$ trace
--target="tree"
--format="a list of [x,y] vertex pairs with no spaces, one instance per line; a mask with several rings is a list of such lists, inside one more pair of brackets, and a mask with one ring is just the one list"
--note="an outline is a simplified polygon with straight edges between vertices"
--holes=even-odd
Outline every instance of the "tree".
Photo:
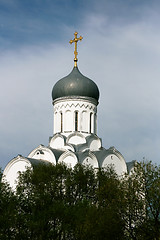
[[82,240],[99,240],[103,239],[124,240],[160,240],[160,167],[156,166],[151,163],[142,163],[136,165],[132,175],[118,176],[112,167],[105,169],[100,169],[96,171],[89,167],[77,164],[74,169],[67,168],[65,165],[40,164],[32,169],[27,169],[24,173],[20,173],[19,180],[16,191],[12,192],[7,184],[1,182],[0,189],[0,210],[2,214],[0,214],[0,239],[31,239],[35,240],[47,239],[62,240],[67,239]]
[[[7,183],[0,181],[0,239],[3,240],[8,240],[15,239],[16,232],[15,231],[15,220],[17,212],[16,208],[17,204],[17,199],[16,197]],[[0,179],[2,179],[2,170],[0,170]]]
[[92,168],[86,167],[79,164],[72,170],[63,165],[58,165],[54,166],[49,164],[50,165],[39,165],[33,171],[29,169],[24,173],[20,175],[20,180],[17,189],[17,193],[19,205],[19,210],[20,214],[17,216],[17,220],[19,232],[17,230],[17,236],[22,238],[41,239],[93,239],[123,239],[123,222],[120,218],[117,209],[114,205],[118,196],[119,181],[117,175],[112,171],[104,171],[100,170],[96,175]]
[[125,222],[125,231],[128,239],[143,240],[159,240],[160,238],[160,167],[151,163],[151,162],[146,163],[142,162],[137,164],[134,169],[134,171],[130,176],[126,175],[121,182],[123,190],[124,197],[121,205],[122,206],[120,215]]
[[149,162],[150,163],[144,164],[146,163],[142,163],[139,168],[139,172],[141,173],[144,190],[144,199],[145,205],[144,203],[145,209],[145,220],[143,226],[142,226],[144,238],[147,239],[152,239],[159,240],[160,238],[160,167]]

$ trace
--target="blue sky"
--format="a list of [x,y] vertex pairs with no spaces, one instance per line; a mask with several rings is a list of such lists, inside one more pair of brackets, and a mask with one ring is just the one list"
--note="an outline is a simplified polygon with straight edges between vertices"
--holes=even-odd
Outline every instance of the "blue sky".
[[160,144],[160,70],[159,66],[160,58],[160,2],[155,0],[101,0],[97,1],[93,0],[78,1],[66,0],[44,0],[0,0],[0,80],[1,84],[0,105],[1,112],[0,131],[0,166],[4,168],[8,161],[19,154],[26,156],[36,147],[40,144],[48,145],[48,137],[53,135],[53,111],[51,99],[52,86],[61,78],[69,73],[73,66],[73,47],[67,42],[74,37],[75,29],[84,38],[78,47],[78,65],[81,72],[96,82],[100,91],[100,102],[98,108],[98,136],[102,138],[103,146],[107,148],[114,145],[124,156],[126,161],[148,159],[160,164],[159,150]]
[[153,8],[158,13],[157,5],[159,5],[158,1],[150,0],[151,1],[143,0],[115,0],[111,1],[103,0],[98,1],[92,0],[56,0],[42,0],[0,0],[0,17],[1,25],[0,23],[1,35],[1,48],[16,47],[26,44],[38,44],[46,42],[62,41],[66,35],[67,37],[68,29],[83,27],[89,15],[97,16],[106,18],[108,24],[112,26],[112,24],[130,24],[136,21],[141,20],[145,17],[143,14]]

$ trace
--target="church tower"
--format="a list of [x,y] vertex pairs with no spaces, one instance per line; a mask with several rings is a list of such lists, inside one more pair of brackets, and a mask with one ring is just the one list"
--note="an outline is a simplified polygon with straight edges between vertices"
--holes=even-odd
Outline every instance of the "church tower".
[[128,172],[127,165],[121,153],[113,147],[106,149],[102,147],[102,141],[97,135],[97,107],[99,99],[99,90],[95,82],[82,74],[79,70],[77,64],[77,42],[82,40],[82,37],[77,37],[78,33],[74,32],[74,39],[69,42],[75,44],[74,59],[74,67],[70,74],[62,78],[54,85],[52,90],[53,112],[53,136],[49,138],[49,142],[48,146],[40,145],[35,149],[26,157],[19,155],[11,160],[7,165],[3,172],[4,177],[10,184],[15,189],[18,172],[25,171],[26,167],[34,167],[34,165],[45,162],[49,162],[53,164],[63,163],[72,168],[78,163],[91,166],[96,169],[100,168],[104,168],[111,164],[114,167],[117,174],[121,175]]
[[99,91],[97,85],[93,81],[86,77],[81,74],[78,67],[74,67],[71,73],[67,76],[58,81],[53,88],[52,92],[52,96],[54,109],[54,134],[60,133],[66,136],[72,133],[77,132],[84,134],[97,134],[97,123],[96,118],[97,112],[97,108],[99,96]]
[[77,45],[78,41],[83,39],[81,35],[78,39],[77,36],[78,32],[75,32],[75,38],[72,40],[70,40],[70,44],[75,43],[75,48],[74,55],[75,53],[74,63],[74,67],[71,73],[67,76],[61,79],[57,82],[53,88],[52,92],[52,96],[54,109],[54,134],[59,133],[63,135],[67,136],[72,133],[77,132],[85,134],[97,133],[97,123],[96,118],[97,108],[99,96],[99,91],[97,85],[90,79],[82,75],[79,70],[77,64],[78,59],[77,58],[78,53],[77,52]]

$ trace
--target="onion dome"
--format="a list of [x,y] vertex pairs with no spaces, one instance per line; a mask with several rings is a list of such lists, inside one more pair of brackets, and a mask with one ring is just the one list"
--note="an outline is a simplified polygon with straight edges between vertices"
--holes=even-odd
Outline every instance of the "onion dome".
[[79,67],[74,67],[71,73],[67,76],[59,80],[54,86],[52,92],[52,97],[53,101],[58,98],[64,97],[68,97],[79,96],[93,98],[97,100],[98,103],[99,95],[99,91],[97,85],[90,79],[81,74],[81,73],[78,68]]

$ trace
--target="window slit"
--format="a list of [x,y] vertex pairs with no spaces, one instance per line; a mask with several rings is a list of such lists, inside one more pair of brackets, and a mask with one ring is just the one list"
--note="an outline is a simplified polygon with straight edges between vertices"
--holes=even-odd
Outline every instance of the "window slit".
[[61,111],[61,133],[63,130],[63,115]]
[[78,112],[76,110],[75,115],[75,131],[78,131]]
[[92,115],[94,114],[90,113],[90,129],[89,127],[90,134],[92,131]]

